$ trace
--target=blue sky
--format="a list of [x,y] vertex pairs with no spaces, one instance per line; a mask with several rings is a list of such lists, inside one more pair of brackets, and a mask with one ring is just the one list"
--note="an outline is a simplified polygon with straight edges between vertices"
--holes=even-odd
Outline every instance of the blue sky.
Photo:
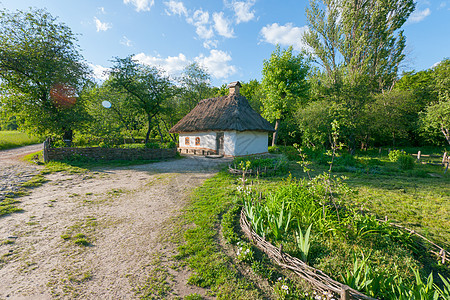
[[[261,79],[263,60],[268,58],[278,42],[283,48],[292,45],[298,50],[302,47],[301,36],[306,28],[305,6],[310,1],[288,0],[144,0],[0,0],[0,6],[12,10],[18,9],[25,10],[30,7],[45,8],[54,16],[58,16],[58,20],[67,24],[78,37],[83,56],[93,69],[96,76],[100,76],[102,71],[111,66],[110,60],[114,57],[124,57],[131,54],[144,63],[162,67],[171,75],[176,76],[188,63],[197,62],[207,68],[212,77],[212,84],[216,86],[236,80],[245,81],[252,79]],[[405,63],[406,70],[422,70],[430,67],[444,58],[450,56],[450,0],[418,0],[416,10],[404,26],[404,30],[407,38],[407,59]]]

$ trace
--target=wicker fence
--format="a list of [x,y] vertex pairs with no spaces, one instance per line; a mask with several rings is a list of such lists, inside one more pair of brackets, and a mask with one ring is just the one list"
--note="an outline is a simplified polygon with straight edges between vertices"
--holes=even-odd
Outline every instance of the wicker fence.
[[357,291],[341,283],[334,280],[323,272],[308,265],[304,262],[283,252],[281,248],[276,247],[257,234],[252,228],[245,215],[244,209],[242,209],[240,217],[240,225],[242,230],[247,237],[255,243],[257,247],[265,253],[281,267],[291,270],[296,274],[310,283],[314,288],[316,290],[320,292],[332,292],[339,295],[342,300],[355,299],[376,300]]

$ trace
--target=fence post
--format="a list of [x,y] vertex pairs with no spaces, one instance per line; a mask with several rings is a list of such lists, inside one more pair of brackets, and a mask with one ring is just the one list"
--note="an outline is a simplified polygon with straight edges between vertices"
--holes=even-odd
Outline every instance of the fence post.
[[447,152],[444,152],[443,158],[442,161],[442,165],[444,165],[447,157]]
[[419,150],[417,154],[417,160],[419,163],[421,156],[421,151]]
[[48,162],[48,153],[49,143],[48,138],[44,141],[43,146],[43,159],[45,163]]
[[350,287],[346,285],[343,285],[342,288],[340,295],[340,299],[343,300],[350,300]]

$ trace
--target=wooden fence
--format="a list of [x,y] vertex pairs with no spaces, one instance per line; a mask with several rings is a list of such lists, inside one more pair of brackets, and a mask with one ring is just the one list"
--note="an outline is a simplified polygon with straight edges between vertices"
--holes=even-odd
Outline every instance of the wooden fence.
[[365,295],[331,278],[323,272],[308,265],[304,262],[297,258],[293,257],[282,251],[282,247],[278,248],[267,241],[252,230],[251,225],[247,219],[243,208],[240,217],[240,225],[242,230],[247,237],[255,243],[257,247],[265,253],[280,266],[290,270],[310,283],[316,291],[323,293],[324,292],[332,292],[340,296],[340,299],[349,300],[349,299],[364,300],[377,300]]
[[[450,161],[450,156],[449,156],[446,151],[442,156],[440,155],[425,155],[420,152],[419,150],[417,154],[411,154],[411,155],[416,157],[418,163],[436,165],[441,165],[445,167],[445,173],[446,173],[449,167]],[[433,158],[438,160],[438,162],[428,162],[424,160],[428,159],[433,159]]]

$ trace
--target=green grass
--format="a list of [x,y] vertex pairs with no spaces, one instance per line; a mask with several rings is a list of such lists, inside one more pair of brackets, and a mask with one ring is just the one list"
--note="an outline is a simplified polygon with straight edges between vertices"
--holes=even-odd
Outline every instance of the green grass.
[[41,139],[40,139],[36,137],[31,137],[25,133],[17,131],[0,131],[0,150],[2,150],[19,147],[27,145],[36,144],[41,142]]
[[[383,220],[385,215],[392,221],[415,230],[440,245],[450,249],[450,175],[443,173],[442,167],[426,165],[415,165],[413,170],[401,170],[397,164],[389,161],[386,153],[380,155],[375,151],[359,154],[352,158],[344,158],[334,166],[335,174],[347,176],[346,183],[356,194],[344,201],[345,205],[377,216]],[[191,203],[185,212],[186,224],[195,224],[184,232],[183,241],[177,257],[195,271],[189,280],[190,284],[210,288],[214,295],[220,299],[233,298],[261,298],[261,292],[239,273],[234,260],[226,255],[219,245],[219,225],[221,221],[223,237],[232,244],[243,238],[238,229],[238,219],[239,203],[235,194],[237,178],[224,173],[220,173],[193,192]],[[433,270],[447,276],[450,271],[425,253],[418,255],[406,247],[400,247],[386,239],[386,243],[374,240],[362,245],[355,241],[344,242],[341,238],[334,240],[319,239],[321,246],[312,245],[313,264],[328,271],[332,277],[339,278],[338,274],[352,267],[353,259],[350,253],[361,250],[370,257],[370,262],[383,270],[396,272],[394,264],[398,266],[402,276],[410,279],[414,277],[410,267],[418,267],[424,277]],[[285,176],[262,178],[254,182],[263,194],[276,189],[283,183]],[[264,258],[253,261],[251,268],[255,274],[271,281],[273,269],[264,263]],[[311,165],[313,177],[329,169],[325,159],[319,156],[319,162]],[[294,161],[290,161],[290,170],[293,176],[299,178],[308,178],[301,166]],[[421,153],[440,154],[442,149],[429,148]],[[272,270],[270,275],[265,274],[260,270]],[[290,252],[288,244],[286,251]]]
[[222,214],[228,210],[234,199],[234,178],[222,172],[214,177],[206,181],[203,186],[196,189],[192,195],[190,203],[184,212],[184,220],[188,229],[184,231],[182,242],[178,249],[179,253],[176,257],[186,263],[193,271],[192,276],[188,279],[188,283],[200,287],[209,288],[214,295],[219,299],[256,299],[261,297],[257,288],[250,282],[240,275],[233,263],[231,258],[221,251],[219,244],[219,240],[218,230]]

